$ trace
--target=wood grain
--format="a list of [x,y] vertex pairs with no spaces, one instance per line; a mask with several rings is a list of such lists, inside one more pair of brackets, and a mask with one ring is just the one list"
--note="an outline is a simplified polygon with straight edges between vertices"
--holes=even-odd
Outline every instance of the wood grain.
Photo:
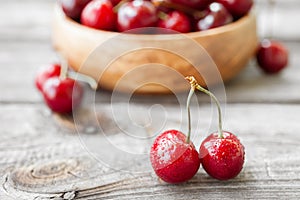
[[[0,194],[16,199],[41,199],[46,198],[75,199],[140,199],[144,198],[159,199],[179,199],[186,198],[197,199],[204,197],[208,199],[251,198],[285,198],[300,195],[300,162],[298,154],[300,147],[300,135],[295,133],[299,129],[300,105],[288,105],[238,104],[226,106],[225,128],[234,132],[240,137],[246,148],[246,163],[242,172],[237,178],[226,182],[217,181],[207,176],[201,168],[195,178],[185,184],[177,185],[169,185],[158,180],[151,170],[137,173],[133,170],[128,173],[124,170],[116,171],[116,166],[107,166],[96,160],[86,151],[70,126],[65,126],[66,122],[73,123],[70,117],[50,116],[45,106],[29,105],[6,105],[0,107],[1,122],[7,126],[1,126],[0,146],[1,152],[0,167],[2,176]],[[210,130],[206,130],[210,123],[211,118],[202,119],[193,121],[194,135],[201,132],[201,136],[193,137],[196,145],[199,146],[200,142]],[[171,125],[175,128],[180,128],[181,116],[174,116],[175,113],[180,113],[180,109],[173,106],[164,106],[165,112],[169,114],[167,126]],[[200,108],[201,114],[193,113],[193,115],[210,116],[211,109],[209,105],[202,104]],[[104,111],[110,110],[110,105],[102,105],[97,107],[97,113],[103,115]],[[82,132],[83,136],[98,139],[100,132],[93,134]],[[143,105],[133,104],[132,110],[146,110]],[[120,156],[100,147],[103,152],[110,152],[110,156],[118,160]],[[106,120],[113,120],[109,113],[105,111]],[[145,166],[149,165],[149,160],[145,159],[141,165]],[[125,104],[115,104],[114,107],[121,109]],[[19,114],[20,112],[32,118],[26,119]],[[109,123],[103,123],[101,128],[105,129]],[[157,117],[157,111],[153,109],[152,114]],[[142,148],[150,148],[141,142]],[[209,129],[216,129],[213,123]],[[152,128],[156,128],[157,124],[151,124]],[[283,120],[289,120],[289,123],[282,123]],[[268,116],[263,113],[274,113]],[[85,117],[92,117],[88,113]],[[161,117],[158,121],[165,120]],[[194,106],[193,111],[198,110]],[[123,140],[123,146],[127,143]],[[186,126],[184,120],[182,125]]]
[[[0,102],[4,103],[17,102],[28,102],[35,103],[43,101],[35,88],[33,82],[35,74],[40,67],[58,60],[56,55],[51,48],[49,44],[45,43],[27,42],[22,43],[18,42],[11,42],[4,45],[0,45],[0,63],[2,67],[0,67],[0,79],[4,82],[0,86],[1,89]],[[300,98],[300,94],[299,90],[300,80],[298,73],[298,69],[300,64],[300,59],[298,55],[300,54],[300,43],[296,42],[289,42],[285,43],[290,50],[290,63],[288,68],[280,74],[276,76],[267,76],[259,69],[254,60],[250,63],[246,69],[232,81],[225,85],[227,96],[227,102],[232,103],[240,102],[249,103],[254,102],[259,103],[263,102],[278,103],[298,103]],[[104,102],[109,102],[111,98],[111,93],[100,89],[97,95],[96,99],[99,103]],[[177,103],[169,96],[155,96],[156,101],[162,101],[166,103]],[[135,99],[141,102],[147,102],[152,100],[147,96],[140,96]],[[204,96],[201,96],[200,101],[208,102],[210,100]],[[32,48],[32,52],[27,50]],[[36,56],[32,56],[33,52]],[[122,96],[119,100],[122,101]],[[184,98],[185,94],[181,96]]]
[[[74,117],[51,114],[42,102],[42,98],[35,89],[33,83],[34,75],[40,66],[58,60],[50,44],[50,28],[53,0],[0,0],[0,95],[0,200],[34,199],[188,199],[299,199],[300,191],[299,129],[300,107],[299,77],[300,29],[294,21],[300,17],[300,0],[278,0],[274,25],[274,37],[285,41],[291,55],[289,68],[277,76],[267,76],[261,73],[254,61],[234,80],[226,85],[227,105],[222,106],[225,112],[224,127],[238,135],[246,148],[246,161],[243,171],[237,178],[227,182],[216,181],[207,176],[201,168],[195,177],[189,182],[179,185],[169,185],[159,181],[150,168],[147,153],[152,137],[166,128],[176,128],[185,131],[186,123],[184,110],[181,110],[178,102],[184,102],[186,94],[179,95],[177,100],[174,96],[132,96],[129,116],[127,112],[127,95],[118,94],[111,105],[111,93],[101,90],[96,93],[95,114],[93,110],[93,103],[86,100],[82,108]],[[194,98],[192,103],[193,127],[193,139],[198,149],[202,139],[217,126],[211,122],[217,115],[211,110],[210,99],[198,94],[198,99]],[[266,20],[270,15],[264,0],[258,0],[259,28],[260,35],[266,36],[271,29]],[[104,139],[109,139],[127,151],[147,152],[135,159],[117,150]],[[91,153],[105,158],[105,162],[95,159]],[[148,140],[132,140],[138,136],[151,138]],[[92,94],[91,90],[86,90],[88,98]],[[200,100],[200,107],[196,105],[196,100]]]
[[[7,17],[13,19],[9,21],[5,20],[0,20],[0,65],[0,79],[4,82],[0,86],[1,89],[0,102],[6,103],[15,102],[41,102],[41,98],[37,93],[33,86],[34,75],[40,66],[53,62],[58,61],[57,57],[51,46],[50,37],[51,32],[50,27],[50,17],[53,10],[53,2],[49,0],[38,1],[34,0],[24,0],[22,4],[17,0],[13,0],[8,3],[1,4],[0,13],[2,19]],[[298,68],[300,61],[298,55],[300,52],[300,46],[297,39],[291,37],[290,41],[285,43],[288,47],[290,52],[290,67],[281,76],[265,76],[258,68],[255,62],[249,63],[248,67],[232,82],[226,84],[227,102],[279,102],[296,103],[300,98],[300,94],[298,88],[299,83]],[[291,0],[287,1],[279,1],[278,10],[277,14],[281,17],[280,8],[289,12],[282,15],[289,17],[288,13],[290,12],[300,15],[298,11],[299,5],[298,1]],[[276,31],[274,36],[285,30],[292,28],[284,37],[277,36],[281,39],[289,40],[290,36],[288,35],[298,31],[298,26],[292,26],[288,23],[281,23]],[[110,93],[101,91],[101,101],[110,101]],[[22,7],[25,10],[30,10],[30,12],[25,12],[22,16],[16,15]],[[259,1],[261,9],[267,12],[264,1]],[[258,20],[259,26],[264,26],[264,20]],[[169,98],[161,97],[157,97],[163,99],[167,102],[173,101]],[[145,98],[141,97],[140,99],[147,101],[148,97]],[[15,92],[11,92],[11,88],[14,88]],[[24,26],[26,26],[26,30],[24,33]],[[23,92],[27,94],[23,96]]]

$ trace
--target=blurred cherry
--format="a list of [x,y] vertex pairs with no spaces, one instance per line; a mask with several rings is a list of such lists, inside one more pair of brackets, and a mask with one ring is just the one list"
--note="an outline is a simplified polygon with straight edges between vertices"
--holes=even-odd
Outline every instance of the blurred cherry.
[[121,32],[126,31],[133,29],[147,27],[155,27],[157,24],[158,18],[157,13],[157,9],[150,1],[146,1],[134,0],[135,1],[128,2],[123,4],[118,10],[117,23],[118,30]]
[[42,91],[43,96],[46,103],[51,110],[58,113],[64,114],[71,113],[73,109],[77,108],[80,104],[83,96],[83,89],[81,85],[77,82],[74,80],[69,78],[63,79],[59,77],[54,77],[47,80],[44,85]]
[[288,64],[288,51],[285,46],[281,43],[277,41],[266,39],[265,39],[260,43],[259,48],[256,57],[257,57],[257,61],[259,65],[264,71],[265,72],[271,74],[277,73],[284,69]]
[[164,18],[159,20],[158,25],[158,27],[163,28],[169,29],[173,30],[177,32],[186,33],[191,31],[191,26],[189,17],[184,14],[184,13],[177,11],[172,11],[164,16]]
[[107,30],[113,30],[115,29],[116,19],[116,15],[113,9],[113,6],[110,0],[93,0],[84,8],[81,15],[81,19],[80,19],[82,24],[96,29]]
[[91,0],[60,0],[61,5],[63,10],[66,15],[74,20],[79,21],[81,13],[84,8]]
[[253,0],[216,0],[216,2],[218,2],[222,4],[232,15],[236,19],[241,17],[247,14],[252,7],[253,5]]
[[232,22],[233,21],[233,17],[231,15],[223,5],[219,3],[214,3],[210,4],[207,10],[207,12],[208,14],[203,18],[198,21],[196,25],[196,30],[201,31],[210,29],[225,25]]
[[61,68],[60,64],[51,64],[49,65],[44,67],[39,70],[35,78],[35,84],[38,90],[41,91],[44,84],[49,78],[54,77],[58,77],[60,74]]
[[189,7],[198,9],[202,10],[206,8],[209,4],[213,2],[213,0],[170,0],[171,2],[184,5]]

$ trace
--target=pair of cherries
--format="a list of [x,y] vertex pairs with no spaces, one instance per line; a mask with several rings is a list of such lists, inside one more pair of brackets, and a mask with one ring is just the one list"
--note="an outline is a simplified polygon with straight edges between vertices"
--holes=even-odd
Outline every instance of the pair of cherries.
[[[164,181],[170,183],[179,183],[187,181],[193,177],[197,172],[201,163],[205,171],[212,177],[221,180],[227,180],[235,177],[239,174],[243,167],[244,161],[244,147],[235,135],[222,129],[222,121],[220,105],[217,99],[212,93],[200,86],[194,78],[195,77],[187,77],[191,85],[191,89],[187,100],[188,122],[189,127],[187,136],[178,130],[167,130],[156,138],[151,148],[150,155],[151,164],[156,174]],[[202,143],[198,154],[194,145],[190,140],[191,125],[190,122],[190,110],[189,106],[191,97],[196,89],[209,95],[215,102],[218,108],[219,118],[219,123],[218,132],[210,134]],[[272,40],[265,39],[260,44],[256,56],[259,65],[267,74],[276,74],[283,70],[288,64],[288,51],[282,43]]]
[[[187,136],[178,130],[169,130],[164,132],[155,139],[150,151],[150,160],[155,173],[164,181],[170,183],[181,183],[189,180],[196,174],[201,164],[206,172],[212,177],[221,180],[227,180],[235,177],[239,174],[243,167],[244,161],[244,147],[235,135],[222,129],[222,120],[220,104],[215,96],[210,92],[199,85],[193,76],[185,78],[191,83],[191,89],[187,100],[188,122],[188,132]],[[207,94],[212,98],[218,107],[219,119],[219,123],[218,132],[210,134],[202,143],[200,147],[199,154],[190,138],[191,129],[190,114],[190,104],[191,98],[196,89]]]
[[84,91],[82,86],[78,82],[73,79],[65,77],[60,73],[64,73],[60,64],[52,64],[45,67],[40,70],[37,75],[35,79],[35,84],[37,88],[42,94],[44,98],[45,102],[52,111],[62,114],[66,114],[71,113],[73,109],[77,108],[81,103]]

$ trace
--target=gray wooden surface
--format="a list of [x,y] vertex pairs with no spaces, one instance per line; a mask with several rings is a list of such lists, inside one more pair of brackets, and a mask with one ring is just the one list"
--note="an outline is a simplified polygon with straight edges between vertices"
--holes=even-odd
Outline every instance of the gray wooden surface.
[[[272,28],[274,37],[282,40],[290,49],[290,64],[288,69],[278,76],[265,76],[257,67],[254,61],[234,80],[226,84],[227,103],[225,108],[224,128],[238,134],[246,149],[246,162],[242,173],[235,179],[225,182],[216,181],[205,174],[202,167],[192,181],[179,185],[169,185],[162,182],[156,177],[149,166],[148,153],[152,141],[139,138],[148,138],[167,128],[186,129],[186,120],[182,120],[185,113],[173,96],[135,96],[130,105],[130,116],[127,117],[126,96],[118,97],[112,108],[110,102],[111,92],[99,91],[96,95],[96,104],[94,109],[87,99],[74,118],[52,114],[44,104],[33,84],[33,79],[37,69],[43,65],[58,60],[51,46],[51,17],[53,0],[0,0],[0,156],[0,199],[151,199],[276,199],[300,199],[300,137],[299,133],[300,105],[300,68],[300,30],[297,23],[300,19],[300,0],[278,0]],[[193,139],[197,148],[205,136],[217,126],[212,121],[215,116],[209,101],[199,94],[200,105],[196,105],[196,97],[193,102]],[[271,17],[266,5],[266,1],[259,0],[257,6],[259,34],[263,36],[270,33],[270,24],[265,22]],[[87,90],[87,97],[93,95],[93,91]]]

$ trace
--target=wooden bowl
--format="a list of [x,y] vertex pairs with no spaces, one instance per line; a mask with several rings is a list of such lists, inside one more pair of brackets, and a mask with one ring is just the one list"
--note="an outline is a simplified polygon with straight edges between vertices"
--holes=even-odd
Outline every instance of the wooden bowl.
[[258,41],[256,31],[256,19],[254,15],[250,14],[228,25],[206,31],[183,34],[157,34],[153,35],[120,33],[93,29],[82,25],[66,17],[58,5],[55,8],[53,24],[53,33],[52,37],[54,46],[67,60],[74,70],[90,76],[97,80],[101,88],[131,93],[134,92],[147,94],[152,93],[161,93],[180,92],[189,89],[189,84],[183,78],[188,75],[194,75],[203,86],[210,86],[230,80],[238,74],[246,65],[249,60],[255,53]]

